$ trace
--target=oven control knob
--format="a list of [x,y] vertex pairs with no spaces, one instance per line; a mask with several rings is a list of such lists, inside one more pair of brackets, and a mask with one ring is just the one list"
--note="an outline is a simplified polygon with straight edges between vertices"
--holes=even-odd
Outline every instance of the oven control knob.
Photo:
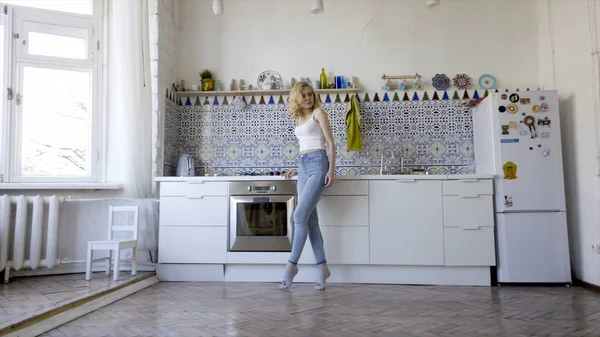
[[276,191],[276,186],[274,185],[272,185],[271,188],[272,191]]
[[247,187],[247,188],[250,193],[252,191],[252,187],[250,186]]

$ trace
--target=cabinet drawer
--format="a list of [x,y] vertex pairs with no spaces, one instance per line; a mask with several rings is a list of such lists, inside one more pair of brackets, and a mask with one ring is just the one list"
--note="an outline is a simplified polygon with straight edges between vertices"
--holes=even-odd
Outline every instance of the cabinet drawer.
[[444,227],[462,227],[485,226],[494,226],[494,220],[493,197],[489,195],[481,195],[477,197],[443,196]]
[[471,196],[486,195],[493,195],[493,181],[490,179],[480,180],[482,179],[462,179],[460,180],[453,180],[443,181],[443,195]]
[[184,197],[193,198],[207,196],[228,196],[228,182],[208,182],[200,180],[191,180],[187,182],[162,182],[160,185],[160,196],[163,197],[169,196],[176,197]]
[[459,228],[444,228],[444,253],[446,266],[495,266],[495,252],[494,227],[480,227],[480,228],[467,230]]
[[161,227],[159,230],[159,263],[225,263],[227,247],[227,229],[224,227]]
[[334,180],[334,184],[331,186],[324,189],[323,195],[368,195],[368,180]]
[[166,226],[227,226],[228,208],[228,197],[206,197],[199,199],[191,199],[183,197],[163,197],[160,202],[160,221],[159,226],[163,227]]
[[368,196],[322,196],[317,206],[319,220],[320,226],[361,226],[368,227],[369,223],[368,212]]

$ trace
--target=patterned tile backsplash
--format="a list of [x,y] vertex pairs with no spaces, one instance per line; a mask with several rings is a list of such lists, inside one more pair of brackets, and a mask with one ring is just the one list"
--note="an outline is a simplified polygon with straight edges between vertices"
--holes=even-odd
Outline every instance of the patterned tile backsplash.
[[[462,105],[468,94],[466,90],[462,100],[454,92],[454,99],[449,99],[447,94],[434,94],[436,100],[429,100],[427,96],[411,100],[405,95],[402,101],[397,96],[391,101],[386,94],[382,102],[377,94],[372,102],[366,94],[359,94],[360,102],[362,151],[347,151],[345,118],[350,103],[338,97],[322,97],[323,105],[329,116],[337,148],[336,161],[336,175],[350,175],[379,174],[382,159],[384,170],[390,173],[398,173],[402,162],[405,168],[424,168],[431,174],[457,174],[472,173],[474,157],[473,147],[472,110]],[[178,157],[184,151],[195,157],[196,175],[213,174],[234,175],[253,172],[278,171],[297,167],[298,145],[294,133],[294,122],[287,110],[286,97],[252,97],[246,107],[240,110],[227,102],[233,97],[211,98],[183,100],[178,104],[167,99],[165,131],[165,174],[174,175]]]

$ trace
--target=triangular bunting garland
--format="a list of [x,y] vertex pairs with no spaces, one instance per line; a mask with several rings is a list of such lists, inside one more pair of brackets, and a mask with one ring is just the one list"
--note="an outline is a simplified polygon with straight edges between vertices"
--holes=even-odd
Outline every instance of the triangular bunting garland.
[[250,96],[252,97],[251,100],[250,104],[252,105],[256,104],[255,97],[254,96]]
[[187,97],[185,104],[187,106],[191,105],[191,102],[190,97]]
[[439,97],[437,91],[435,91],[433,96],[432,100],[439,100]]
[[472,97],[473,99],[477,99],[481,97],[479,95],[477,91],[478,90],[475,90]]
[[275,104],[275,102],[273,96],[270,96],[270,98],[268,102],[268,104]]
[[365,102],[370,102],[370,99],[368,94],[369,93],[365,94],[364,101]]
[[416,91],[413,95],[413,96],[412,100],[415,101],[419,101],[419,97]]
[[350,102],[350,98],[348,94],[346,94],[344,102]]
[[442,100],[449,100],[449,97],[447,91],[444,91],[444,94]]
[[396,91],[392,100],[393,101],[398,101],[400,100],[397,92]]
[[284,99],[283,101],[283,96],[280,96],[278,102],[278,104],[285,104]]
[[403,97],[403,101],[408,101],[411,99],[407,96],[409,95],[405,92]]
[[222,105],[228,105],[229,104],[227,98],[227,96],[225,96],[223,100]]
[[208,97],[206,97],[204,103],[204,105],[210,105],[210,103]]
[[429,100],[429,98],[427,92],[424,92],[424,94],[422,98],[422,100],[426,101],[424,100]]
[[466,89],[464,92],[463,99],[470,99],[469,94],[468,96],[468,92]]
[[361,102],[360,95],[359,94],[355,94],[355,98],[356,97],[358,102],[360,103]]
[[457,91],[454,91],[453,99],[460,99],[460,97]]
[[484,97],[487,97],[489,94],[488,90],[485,90]]
[[340,94],[336,94],[335,103],[341,103],[341,99],[339,95]]
[[265,101],[264,96],[261,95],[261,97],[259,103],[260,104],[265,104]]
[[329,94],[327,94],[325,101],[325,103],[330,103],[332,102]]
[[218,96],[215,96],[213,101],[213,105],[219,105]]
[[196,99],[194,105],[196,106],[200,106],[201,104],[200,97],[196,97]]
[[378,93],[375,93],[375,95],[373,101],[374,102],[380,102],[379,95],[378,97]]

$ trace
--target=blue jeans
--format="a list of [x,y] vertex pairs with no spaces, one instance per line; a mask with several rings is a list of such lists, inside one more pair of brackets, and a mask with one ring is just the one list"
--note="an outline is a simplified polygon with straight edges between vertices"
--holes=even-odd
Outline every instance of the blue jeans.
[[309,236],[317,264],[323,264],[327,262],[325,256],[323,239],[320,231],[316,205],[317,206],[325,187],[325,178],[329,168],[329,160],[325,150],[318,150],[300,155],[298,167],[298,177],[297,182],[298,202],[293,215],[294,228],[291,255],[288,261],[293,264],[297,264],[303,250],[308,235]]

